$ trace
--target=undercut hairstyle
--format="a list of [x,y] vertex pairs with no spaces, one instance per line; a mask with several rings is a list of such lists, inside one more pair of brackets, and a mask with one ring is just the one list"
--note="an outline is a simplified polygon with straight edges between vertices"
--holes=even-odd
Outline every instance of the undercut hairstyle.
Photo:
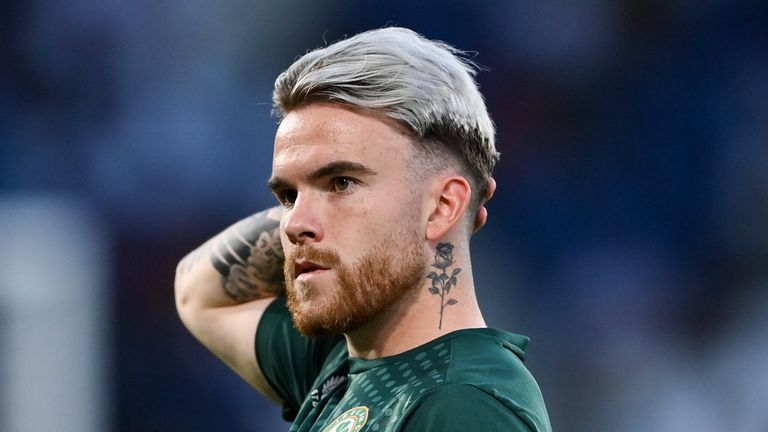
[[400,125],[412,136],[418,160],[426,163],[435,171],[440,170],[455,162],[469,182],[473,190],[470,208],[474,210],[482,203],[487,191],[487,183],[500,156],[495,147],[495,129],[475,79],[479,67],[465,53],[443,42],[430,40],[408,29],[389,27],[365,32],[309,52],[298,59],[276,79],[273,95],[274,114],[280,119],[295,109],[314,102],[328,102],[382,114]]

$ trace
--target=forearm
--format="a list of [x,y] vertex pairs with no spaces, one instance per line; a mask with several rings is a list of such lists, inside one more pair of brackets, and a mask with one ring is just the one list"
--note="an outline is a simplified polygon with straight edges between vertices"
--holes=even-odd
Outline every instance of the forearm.
[[234,224],[190,253],[181,260],[176,271],[176,299],[178,307],[211,308],[230,306],[280,294],[284,290],[283,262],[284,258],[279,236],[279,221],[282,211],[279,206],[255,214]]

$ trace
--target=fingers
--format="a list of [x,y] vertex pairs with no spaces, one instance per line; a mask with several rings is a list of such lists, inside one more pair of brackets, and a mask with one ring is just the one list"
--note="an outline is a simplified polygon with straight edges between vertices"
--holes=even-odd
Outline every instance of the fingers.
[[474,226],[473,233],[477,232],[485,223],[487,219],[487,209],[483,206],[481,206],[478,210],[475,220]]
[[478,209],[476,214],[473,232],[474,233],[484,226],[487,220],[488,214],[487,209],[484,204],[489,201],[492,197],[496,189],[496,183],[493,178],[489,178],[487,186],[487,190],[482,204]]
[[486,202],[491,199],[496,189],[496,184],[495,180],[491,177],[488,181],[488,185],[486,194],[485,201]]

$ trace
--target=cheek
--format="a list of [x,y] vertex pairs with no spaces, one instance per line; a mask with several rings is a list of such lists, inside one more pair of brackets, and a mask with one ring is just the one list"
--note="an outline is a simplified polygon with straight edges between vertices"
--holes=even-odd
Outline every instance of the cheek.
[[361,212],[354,218],[346,218],[343,223],[338,224],[338,230],[337,236],[339,247],[346,252],[347,263],[351,259],[357,260],[373,249],[377,249],[384,240],[391,239],[393,235],[406,232],[411,233],[415,231],[417,222],[412,214],[405,213],[409,209],[401,209],[401,211],[393,211],[389,207],[378,211],[370,210]]
[[421,202],[416,198],[413,190],[406,190],[402,184],[382,188],[374,192],[348,198],[329,208],[329,218],[325,226],[327,235],[331,229],[338,249],[345,252],[341,255],[346,262],[352,259],[356,260],[366,253],[379,242],[390,237],[397,231],[411,233],[418,230],[421,212]]

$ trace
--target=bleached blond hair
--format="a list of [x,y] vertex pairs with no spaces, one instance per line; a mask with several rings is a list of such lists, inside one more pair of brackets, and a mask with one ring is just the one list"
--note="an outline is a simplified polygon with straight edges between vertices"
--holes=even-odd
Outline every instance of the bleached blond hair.
[[409,29],[394,27],[367,31],[309,52],[298,59],[276,79],[273,95],[274,114],[279,118],[304,105],[314,102],[330,102],[380,113],[401,125],[413,136],[415,147],[420,151],[419,159],[441,168],[455,160],[467,176],[473,191],[473,204],[478,205],[487,192],[487,182],[499,157],[495,144],[495,129],[475,79],[479,67],[467,58],[467,54],[443,42],[430,40]]

